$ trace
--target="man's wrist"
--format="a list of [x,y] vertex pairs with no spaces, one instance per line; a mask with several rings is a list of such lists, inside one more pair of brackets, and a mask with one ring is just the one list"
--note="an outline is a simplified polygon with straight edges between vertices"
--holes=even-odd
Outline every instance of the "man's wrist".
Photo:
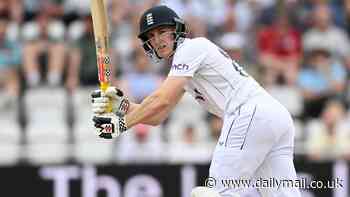
[[125,116],[121,116],[120,118],[119,116],[119,122],[118,126],[119,124],[119,129],[120,133],[121,133],[125,132],[128,128],[127,127],[126,120]]

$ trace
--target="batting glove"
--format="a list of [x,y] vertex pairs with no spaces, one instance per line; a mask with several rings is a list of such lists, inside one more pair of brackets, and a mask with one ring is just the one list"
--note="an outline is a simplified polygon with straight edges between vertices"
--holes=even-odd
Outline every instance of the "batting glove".
[[[123,92],[115,87],[110,87],[103,93],[102,94],[101,90],[96,90],[91,94],[92,100],[92,109],[94,113],[94,114],[99,115],[107,113],[113,113],[117,115],[118,116],[123,116],[127,113],[130,104],[128,100],[124,95]],[[112,111],[108,111],[108,109],[111,104],[112,108]]]
[[105,139],[110,139],[118,137],[119,135],[127,130],[126,126],[125,117],[123,116],[118,116],[112,113],[108,113],[110,114],[96,115],[93,118],[93,120],[95,129],[98,136]]

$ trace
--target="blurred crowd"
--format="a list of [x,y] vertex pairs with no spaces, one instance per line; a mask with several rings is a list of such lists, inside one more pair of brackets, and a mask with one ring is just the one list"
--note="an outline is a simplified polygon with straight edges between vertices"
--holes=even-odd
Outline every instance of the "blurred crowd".
[[[164,123],[156,128],[140,124],[117,140],[105,141],[98,139],[93,133],[90,108],[90,92],[98,87],[96,58],[90,9],[90,0],[0,0],[0,125],[0,148],[1,162],[8,163],[21,161],[44,162],[68,162],[66,161],[131,163],[160,162],[209,162],[223,122],[218,118],[202,110],[187,94]],[[158,4],[164,4],[175,10],[186,22],[189,28],[189,37],[206,37],[221,46],[290,111],[295,121],[296,129],[295,147],[296,153],[313,160],[350,159],[350,118],[349,114],[350,96],[350,0],[162,0],[106,0],[109,22],[110,44],[113,66],[113,85],[121,88],[132,101],[139,102],[157,88],[167,75],[169,66],[160,63],[156,64],[147,58],[137,37],[139,16],[145,9]]]

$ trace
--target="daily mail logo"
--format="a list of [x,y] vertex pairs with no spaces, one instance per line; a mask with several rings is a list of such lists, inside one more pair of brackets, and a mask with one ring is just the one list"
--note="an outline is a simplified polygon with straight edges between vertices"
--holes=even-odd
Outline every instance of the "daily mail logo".
[[174,64],[174,66],[173,64],[171,69],[182,71],[183,70],[189,70],[189,66],[185,64]]

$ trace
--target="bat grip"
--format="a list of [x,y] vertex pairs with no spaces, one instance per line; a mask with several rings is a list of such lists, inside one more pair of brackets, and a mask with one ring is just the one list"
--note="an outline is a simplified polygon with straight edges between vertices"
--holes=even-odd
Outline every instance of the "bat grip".
[[[100,84],[101,94],[104,95],[106,91],[109,86],[109,83],[105,82],[101,82]],[[111,113],[112,111],[113,105],[112,107],[112,102],[109,102],[107,109],[107,113]]]
[[105,93],[108,87],[109,87],[109,83],[105,82],[100,82],[100,88],[103,93]]

